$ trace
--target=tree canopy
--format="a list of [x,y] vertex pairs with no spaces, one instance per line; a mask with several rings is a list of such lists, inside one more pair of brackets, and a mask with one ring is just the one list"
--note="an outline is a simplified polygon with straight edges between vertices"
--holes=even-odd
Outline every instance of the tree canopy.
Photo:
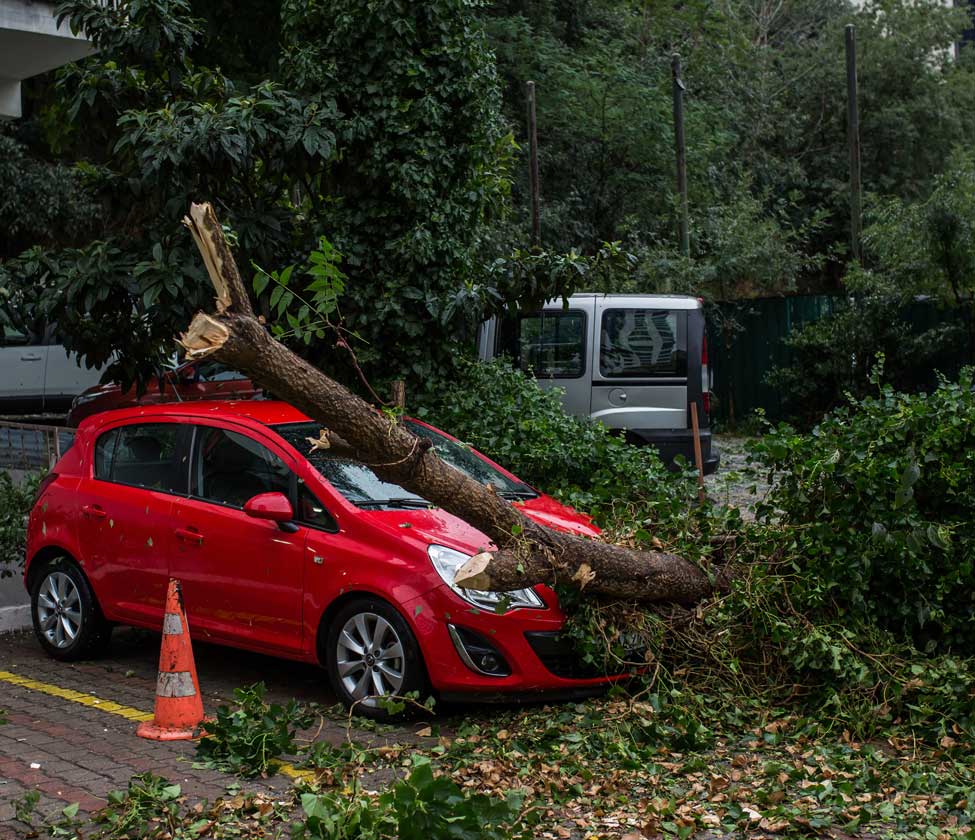
[[[925,202],[953,152],[975,128],[975,61],[967,48],[951,57],[968,15],[933,0],[870,2],[793,0],[771,7],[742,0],[664,4],[614,0],[461,0],[312,3],[266,0],[146,0],[105,6],[92,0],[67,0],[58,13],[93,39],[98,53],[27,85],[24,120],[0,127],[4,158],[0,171],[0,309],[6,321],[56,321],[68,346],[127,381],[144,378],[172,347],[171,338],[208,293],[176,223],[189,201],[216,198],[243,267],[259,275],[298,265],[272,311],[303,321],[301,294],[310,254],[324,247],[346,278],[335,303],[368,376],[419,381],[451,370],[455,342],[487,310],[505,303],[532,302],[585,286],[608,291],[686,291],[716,299],[839,288],[849,259],[843,26],[857,24],[864,183],[878,201]],[[670,61],[679,52],[685,68],[692,256],[680,257],[676,239]],[[524,82],[537,82],[542,192],[542,248],[529,248]],[[317,328],[305,333],[304,354],[346,382],[355,372],[348,353],[335,351],[335,334]],[[257,306],[269,315],[275,287],[265,286]]]

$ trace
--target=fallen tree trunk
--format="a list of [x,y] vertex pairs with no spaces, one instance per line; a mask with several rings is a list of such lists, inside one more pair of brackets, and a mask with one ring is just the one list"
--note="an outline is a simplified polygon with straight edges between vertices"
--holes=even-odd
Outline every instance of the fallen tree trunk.
[[307,363],[273,338],[253,310],[236,265],[210,204],[192,205],[184,224],[190,229],[201,252],[217,294],[215,314],[198,313],[180,340],[190,359],[210,356],[249,375],[255,382],[325,426],[324,443],[368,465],[382,480],[401,486],[453,514],[483,532],[495,545],[487,545],[457,572],[455,583],[466,588],[504,592],[540,583],[568,582],[597,595],[651,602],[695,603],[710,594],[714,587],[708,575],[697,566],[671,553],[636,551],[547,529],[528,518],[515,506],[476,481],[443,462],[430,447],[429,440],[419,438]]

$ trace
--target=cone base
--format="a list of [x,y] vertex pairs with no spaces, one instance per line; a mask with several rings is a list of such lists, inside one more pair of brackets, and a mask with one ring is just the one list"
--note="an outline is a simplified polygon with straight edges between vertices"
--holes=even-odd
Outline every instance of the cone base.
[[161,741],[192,740],[200,738],[202,734],[202,722],[194,727],[181,728],[161,726],[152,721],[145,721],[138,726],[136,734],[140,737],[147,739]]

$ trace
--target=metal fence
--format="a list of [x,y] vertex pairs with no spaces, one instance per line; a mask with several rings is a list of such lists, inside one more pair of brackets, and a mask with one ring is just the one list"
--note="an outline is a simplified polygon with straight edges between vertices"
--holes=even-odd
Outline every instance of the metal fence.
[[36,424],[0,421],[0,468],[8,468],[26,470],[50,469],[73,442],[76,430],[62,427]]
[[[775,366],[787,366],[794,362],[793,352],[782,340],[808,324],[828,316],[844,305],[846,298],[826,295],[808,295],[783,298],[766,298],[719,304],[720,319],[709,327],[710,363],[714,371],[715,416],[721,421],[733,425],[744,420],[757,408],[762,408],[771,420],[781,419],[786,415],[780,393],[765,383],[765,377]],[[957,310],[939,307],[933,301],[919,301],[905,307],[901,316],[911,332],[920,333],[958,318]],[[964,354],[960,348],[957,354],[930,360],[932,368],[950,374],[962,364]],[[724,317],[737,321],[741,328],[733,331],[729,339],[721,333],[720,322]]]

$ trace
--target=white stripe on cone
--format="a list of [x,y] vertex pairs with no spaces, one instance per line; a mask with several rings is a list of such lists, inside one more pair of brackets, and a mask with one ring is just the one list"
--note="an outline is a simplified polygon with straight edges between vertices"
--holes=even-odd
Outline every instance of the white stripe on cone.
[[163,630],[163,635],[181,635],[183,631],[182,623],[179,615],[171,613],[166,613],[164,617]]
[[157,697],[194,697],[196,693],[190,672],[160,672],[158,676],[156,693]]

